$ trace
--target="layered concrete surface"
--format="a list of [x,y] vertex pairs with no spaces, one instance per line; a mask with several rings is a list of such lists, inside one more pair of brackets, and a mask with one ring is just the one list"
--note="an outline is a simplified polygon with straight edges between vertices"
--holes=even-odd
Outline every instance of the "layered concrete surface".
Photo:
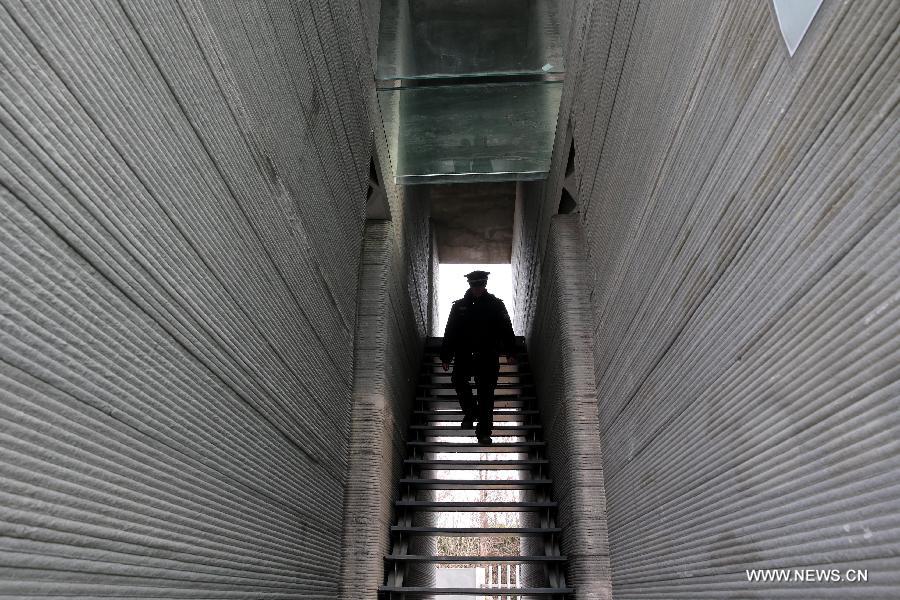
[[[370,109],[373,3],[289,2],[4,2],[0,3],[0,185],[2,302],[0,467],[3,479],[0,596],[162,597],[339,597],[346,487],[350,467],[356,321],[368,308],[357,301],[372,130]],[[403,198],[393,193],[389,235],[391,352],[386,362],[399,368],[386,384],[391,390],[407,381],[401,364],[416,354],[426,327],[429,240],[426,215],[403,212]]]
[[[432,308],[434,251],[425,204],[389,188],[390,221],[364,224],[371,141],[387,156],[371,92],[378,2],[24,2],[0,1],[0,144],[2,326],[0,466],[4,480],[1,596],[343,597],[358,572],[361,596],[378,580],[406,396]],[[603,598],[610,594],[603,539],[607,535],[613,595],[618,598],[755,596],[896,597],[898,565],[898,280],[898,5],[892,2],[824,3],[797,55],[790,58],[766,3],[584,0],[566,4],[568,66],[551,178],[518,188],[512,246],[519,306],[550,428],[566,540],[580,597]],[[819,566],[870,569],[867,586],[746,583],[746,568]],[[575,192],[573,214],[557,217],[563,181]]]
[[594,383],[592,321],[586,264],[583,260],[584,240],[576,214],[553,216],[547,250],[544,262],[540,302],[553,304],[555,308],[532,326],[531,337],[536,342],[529,347],[529,356],[541,368],[541,376],[536,378],[538,399],[548,447],[552,449],[549,455],[555,497],[559,503],[559,526],[563,528],[562,551],[568,558],[568,584],[577,586],[577,598],[611,599],[611,584],[606,501],[602,448],[598,434],[599,414]]
[[[595,393],[606,495],[613,596],[617,598],[828,597],[893,598],[900,587],[900,511],[896,491],[900,462],[895,440],[900,436],[900,334],[897,303],[900,257],[898,105],[900,7],[896,2],[824,3],[796,55],[789,57],[769,5],[753,2],[642,2],[620,1],[575,2],[571,8],[570,58],[551,176],[546,185],[520,188],[514,256],[519,306],[534,356],[550,357],[534,371],[562,393],[570,384],[558,374],[556,353],[568,350],[554,334],[564,274],[557,268],[555,226],[572,135],[575,153],[569,188],[577,190],[574,216],[583,231]],[[745,568],[798,568],[869,569],[869,584],[748,583]],[[577,587],[588,572],[571,577]]]
[[[392,221],[373,221],[367,223],[360,283],[360,298],[355,355],[356,364],[350,437],[350,461],[344,510],[344,533],[341,545],[343,556],[340,597],[346,600],[376,598],[378,586],[384,583],[384,556],[391,552],[389,530],[392,520],[401,460],[405,453],[404,442],[415,393],[410,384],[416,381],[421,358],[420,334],[424,325],[415,318],[411,304],[403,298],[406,288],[401,279],[403,271],[392,258],[396,250]],[[429,581],[426,573],[410,573],[410,580],[427,586]]]

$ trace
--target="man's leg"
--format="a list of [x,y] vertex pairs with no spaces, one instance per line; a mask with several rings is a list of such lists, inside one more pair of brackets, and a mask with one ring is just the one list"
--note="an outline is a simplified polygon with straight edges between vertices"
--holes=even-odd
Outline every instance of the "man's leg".
[[467,353],[457,353],[451,378],[453,384],[464,416],[462,424],[463,428],[471,428],[473,422],[476,417],[476,406],[473,396],[469,380],[473,373],[473,367],[471,354]]
[[492,354],[478,355],[476,370],[476,380],[478,392],[478,424],[476,432],[478,439],[490,438],[493,426],[494,391],[497,383],[499,368],[499,356]]

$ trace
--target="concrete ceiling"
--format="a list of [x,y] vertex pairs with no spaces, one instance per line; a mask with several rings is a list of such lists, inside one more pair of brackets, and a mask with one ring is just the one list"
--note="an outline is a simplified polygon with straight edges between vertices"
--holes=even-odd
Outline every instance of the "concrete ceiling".
[[449,184],[427,186],[431,205],[431,214],[435,227],[440,262],[454,264],[498,264],[511,263],[511,254],[516,187],[514,182],[495,183]]

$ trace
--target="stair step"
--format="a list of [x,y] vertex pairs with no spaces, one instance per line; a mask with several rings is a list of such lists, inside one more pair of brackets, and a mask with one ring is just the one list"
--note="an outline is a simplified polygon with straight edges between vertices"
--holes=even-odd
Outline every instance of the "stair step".
[[537,536],[559,534],[561,529],[557,527],[538,528],[534,527],[471,527],[403,526],[395,525],[391,527],[391,533],[403,533],[411,535],[437,535],[463,537],[506,537]]
[[[420,372],[420,378],[434,378],[439,377],[448,379],[452,377],[452,371],[445,372],[441,369],[435,371],[431,370]],[[529,372],[504,372],[502,371],[498,373],[498,382],[503,379],[522,378],[531,378],[532,374]]]
[[[494,397],[495,401],[500,400],[505,400],[509,401],[516,400],[522,400],[531,401],[536,400],[536,396],[532,393],[511,392],[502,388],[500,388],[495,391]],[[439,393],[435,394],[421,393],[416,396],[416,400],[420,401],[437,400],[457,400],[457,395],[454,389],[447,388],[442,390],[438,389],[437,391],[442,391],[447,393]],[[473,396],[477,398],[478,395],[476,387],[472,387]]]
[[[535,387],[535,383],[498,383],[494,389],[508,389],[531,388]],[[419,383],[418,388],[441,389],[454,389],[455,385],[451,382],[437,383],[431,382],[433,383]]]
[[[424,400],[435,399],[433,400],[457,399],[457,394],[454,388],[450,387],[433,387],[420,385],[419,388],[429,388],[431,392],[424,392],[420,390],[416,397],[417,400]],[[516,386],[508,388],[499,387],[495,389],[494,398],[496,399],[500,398],[508,400],[534,400],[535,396],[532,392],[524,393],[520,391],[523,386],[516,385]],[[471,389],[473,396],[477,398],[479,392],[474,385]]]
[[[426,349],[424,352],[424,358],[435,358],[440,359],[440,350],[434,350]],[[517,357],[527,357],[527,353],[521,349],[517,349],[513,354]],[[505,360],[506,354],[501,352],[500,357],[501,361]]]
[[441,479],[404,478],[400,480],[400,484],[414,487],[418,489],[439,490],[503,490],[534,489],[552,484],[552,480],[546,479],[529,479],[515,480]]
[[[433,422],[461,422],[463,415],[462,410],[447,410],[445,411],[414,411],[414,417]],[[501,411],[493,410],[493,422],[498,422],[521,421],[524,417],[539,416],[539,411],[533,410]]]
[[[410,428],[415,431],[435,431],[439,433],[443,433],[449,431],[465,431],[456,427],[436,425],[411,425]],[[528,431],[541,430],[543,426],[532,424],[524,424],[520,425],[512,425],[492,428],[495,431]]]
[[480,460],[464,461],[442,460],[410,459],[405,459],[403,465],[419,467],[424,470],[527,470],[533,467],[548,465],[547,459],[513,460]]
[[[419,429],[412,430],[410,434],[418,434],[418,436],[447,438],[451,437],[456,438],[472,438],[473,442],[476,435],[475,428],[462,429],[457,426],[442,427]],[[527,429],[515,427],[494,427],[491,431],[491,437],[498,438],[504,438],[528,436],[540,431],[540,428],[536,429]]]
[[[405,554],[411,537],[532,537],[545,544],[562,531],[560,527],[468,527],[412,526],[408,517],[415,513],[530,513],[552,519],[559,504],[546,498],[553,481],[546,475],[549,462],[544,456],[546,444],[540,440],[542,430],[536,396],[536,387],[523,340],[519,337],[515,363],[502,356],[494,398],[492,444],[478,444],[473,428],[463,429],[459,427],[464,417],[452,381],[452,372],[444,371],[439,361],[440,338],[429,338],[416,385],[417,391],[407,445],[409,456],[403,461],[404,475],[399,481],[402,499],[394,502],[400,524],[390,527],[395,553],[383,557],[396,571],[413,562],[462,566],[469,564],[530,564],[554,571],[566,563],[566,556],[502,555],[435,556],[424,554]],[[519,598],[546,597],[567,598],[573,596],[574,588],[515,587],[511,588],[460,587],[444,588],[382,585],[378,590],[385,597],[492,597]],[[540,500],[514,500],[521,494],[510,494],[510,500],[440,501],[415,498],[432,495],[423,490],[522,490],[533,489]],[[500,471],[518,471],[510,474],[526,479],[480,479],[486,474],[473,471],[492,472],[494,476],[506,476]],[[438,459],[433,453],[448,453]]]
[[[512,375],[526,373],[531,373],[527,361],[519,361],[513,365],[506,363],[499,364],[499,371],[500,375]],[[450,368],[445,371],[444,366],[440,363],[431,363],[425,362],[419,368],[419,373],[432,373],[436,375],[449,375],[453,370],[455,364],[451,363]]]
[[[499,364],[500,373],[509,372],[531,372],[531,365],[524,354],[519,354],[515,363],[506,362],[505,356],[501,356]],[[443,364],[437,357],[433,357],[430,361],[427,357],[418,369],[421,371],[428,371],[432,370],[436,372],[446,373],[452,370],[455,365],[454,361],[451,363],[447,372],[443,371]]]
[[533,555],[511,556],[440,556],[418,555],[385,555],[385,560],[396,562],[446,563],[470,563],[474,564],[495,563],[524,563],[529,562],[533,563],[562,562],[567,560],[566,555],[554,556],[537,556]]
[[540,502],[534,501],[512,502],[476,501],[466,502],[431,501],[399,500],[394,503],[397,508],[406,508],[426,512],[436,511],[441,512],[527,512],[556,509],[558,506],[556,502]]
[[563,588],[443,588],[421,587],[402,587],[380,586],[379,591],[383,593],[397,593],[407,595],[465,595],[498,597],[521,596],[548,596],[573,594],[574,588]]
[[[530,402],[534,400],[534,397],[528,396],[495,396],[494,405],[494,410],[501,409],[509,409],[524,408]],[[455,395],[449,395],[447,396],[421,396],[416,398],[416,402],[428,403],[434,409],[442,408],[451,409],[460,407],[458,400]]]
[[510,452],[523,453],[536,449],[541,449],[545,446],[544,442],[533,441],[521,442],[499,442],[492,444],[480,444],[476,442],[463,442],[459,443],[424,441],[408,441],[407,446],[413,448],[419,448],[423,451],[428,452],[459,452],[482,453],[506,453]]
[[[495,394],[494,399],[494,409],[501,408],[525,408],[526,403],[535,401],[534,395],[510,394]],[[435,403],[452,402],[445,408],[459,408],[459,404],[457,396],[455,392],[451,390],[449,394],[426,394],[416,396],[416,402],[422,402]],[[477,400],[478,395],[477,393],[472,396]],[[498,404],[504,402],[508,405]]]
[[[495,401],[493,415],[502,414],[522,414],[521,411],[529,409],[530,402],[524,401],[514,400],[501,400]],[[427,400],[428,403],[427,407],[432,411],[459,408],[459,402],[453,397],[449,397],[445,399],[435,400]],[[417,400],[421,402],[422,398]]]
[[[515,386],[511,388],[504,388],[500,387],[495,390],[494,399],[518,400],[536,400],[536,397],[533,392],[523,393],[517,390],[520,386]],[[438,393],[417,393],[416,400],[433,400],[457,399],[457,395],[455,391],[451,386],[444,388],[432,388],[432,391]],[[471,389],[474,397],[478,397],[478,391],[476,386],[472,386]]]
[[[501,376],[505,374],[513,375],[517,374],[532,375],[527,361],[520,361],[515,364],[501,364],[499,373]],[[420,369],[420,373],[427,374],[432,374],[449,375],[451,371],[444,371],[441,363],[425,363]]]
[[[470,438],[473,443],[475,440],[475,429],[462,429],[449,427],[451,428],[442,428],[439,430],[418,430],[419,436],[429,437],[452,438],[458,438],[463,439]],[[499,443],[497,438],[520,438],[531,434],[528,431],[520,430],[515,430],[511,428],[493,428],[491,435],[495,442]]]
[[[449,373],[443,374],[429,374],[420,376],[418,382],[419,387],[441,387],[444,389],[455,389],[455,385]],[[534,384],[530,376],[524,376],[520,374],[508,375],[505,376],[501,374],[498,379],[495,389],[505,389],[525,387],[532,387]],[[475,381],[471,380],[467,383],[472,387],[476,385]]]

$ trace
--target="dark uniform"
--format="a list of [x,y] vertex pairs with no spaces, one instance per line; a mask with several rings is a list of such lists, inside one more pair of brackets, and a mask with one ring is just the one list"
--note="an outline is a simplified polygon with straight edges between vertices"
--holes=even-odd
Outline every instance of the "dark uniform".
[[[453,303],[445,331],[441,353],[441,362],[448,363],[455,359],[452,380],[467,421],[478,420],[476,435],[480,438],[490,437],[492,428],[494,393],[499,370],[499,354],[512,354],[515,348],[515,338],[510,318],[502,300],[485,291],[477,298],[470,288],[463,298]],[[467,275],[471,285],[484,287],[488,273],[477,271]],[[477,405],[468,380],[474,375],[478,392]]]

